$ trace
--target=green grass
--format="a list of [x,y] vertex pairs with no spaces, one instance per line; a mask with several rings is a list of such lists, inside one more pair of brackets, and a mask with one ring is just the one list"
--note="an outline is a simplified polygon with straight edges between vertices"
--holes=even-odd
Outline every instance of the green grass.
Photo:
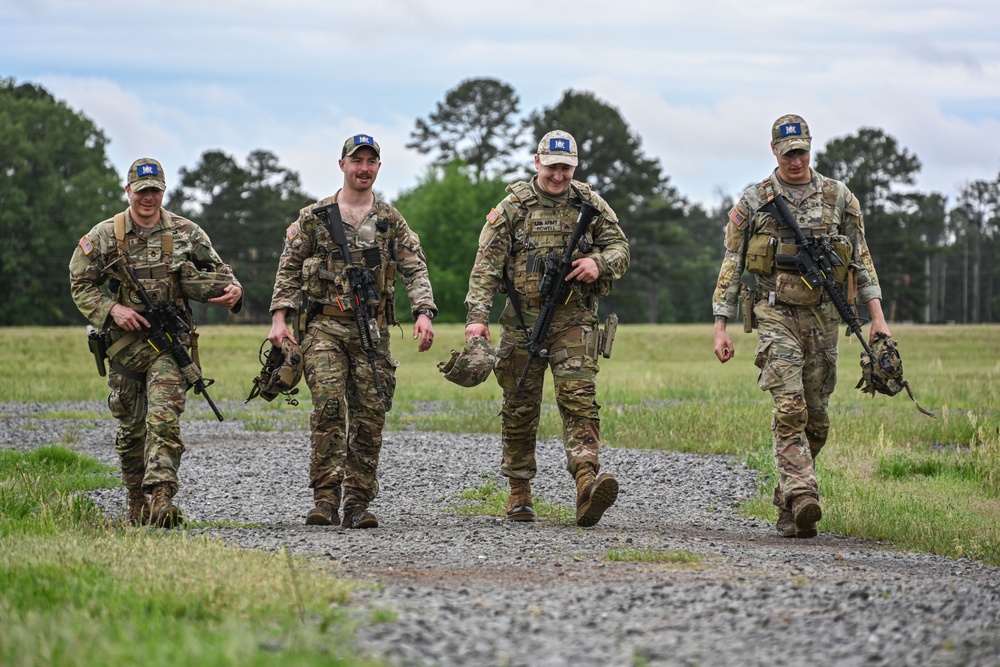
[[[466,516],[479,515],[505,517],[509,489],[507,483],[494,476],[488,476],[485,482],[478,488],[463,490],[457,494],[457,498],[468,503],[454,506],[452,510],[458,514]],[[535,494],[532,500],[537,521],[561,525],[574,525],[576,518],[575,509],[550,502],[541,495]]]
[[[824,514],[821,530],[893,542],[900,547],[957,557],[971,555],[1000,566],[1000,359],[1000,326],[929,326],[896,324],[891,327],[917,400],[939,415],[935,420],[921,415],[906,395],[870,397],[853,388],[860,376],[860,346],[855,339],[840,339],[839,385],[830,405],[832,429],[818,466]],[[773,520],[776,512],[769,502],[774,483],[769,426],[770,397],[756,387],[757,370],[752,363],[756,337],[733,331],[737,357],[723,366],[713,357],[711,324],[670,326],[624,325],[619,328],[612,360],[602,360],[598,396],[601,406],[601,435],[603,445],[734,455],[762,473],[759,497],[746,503],[745,512]],[[417,354],[409,323],[393,331],[392,352],[400,362],[394,406],[386,428],[499,434],[500,391],[493,379],[473,389],[462,388],[442,380],[436,364],[465,343],[461,325],[437,325],[435,348]],[[23,363],[0,366],[0,401],[54,402],[105,399],[105,380],[97,376],[82,327],[45,329],[11,328],[3,330],[9,353]],[[308,428],[309,395],[303,382],[298,407],[259,400],[241,404],[260,368],[257,351],[268,330],[263,326],[201,328],[204,374],[217,380],[210,390],[228,419],[243,419],[246,429]],[[562,429],[548,377],[538,437],[560,437]],[[210,416],[202,398],[189,394],[188,416]],[[32,382],[25,382],[21,368],[33,368]]]
[[610,562],[627,562],[650,563],[681,565],[689,565],[698,564],[703,561],[703,557],[687,550],[670,550],[666,551],[649,548],[636,549],[631,548],[608,551],[603,559]]
[[106,522],[93,503],[77,492],[119,484],[108,468],[60,447],[49,446],[27,453],[0,450],[0,664],[16,667],[45,666],[135,665],[173,667],[180,665],[374,665],[350,651],[351,636],[361,622],[393,622],[391,611],[377,610],[367,619],[357,619],[348,611],[355,584],[332,577],[321,564],[280,552],[246,551],[182,531],[137,530]]

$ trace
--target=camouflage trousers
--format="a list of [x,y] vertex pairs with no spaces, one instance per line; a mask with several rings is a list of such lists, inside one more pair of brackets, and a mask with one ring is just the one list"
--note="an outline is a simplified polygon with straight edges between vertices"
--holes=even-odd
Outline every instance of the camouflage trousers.
[[[517,384],[528,359],[528,353],[524,348],[526,338],[509,304],[501,319],[501,335],[495,374],[503,391],[502,418],[502,452],[501,471],[504,476],[522,479],[532,479],[537,471],[535,451],[546,368],[551,368],[556,401],[563,424],[563,442],[568,471],[574,476],[585,465],[590,464],[595,472],[599,470],[600,408],[596,401],[596,378],[599,368],[595,355],[586,353],[585,340],[597,331],[598,322],[596,314],[587,309],[563,308],[557,310],[544,347],[548,352],[546,357],[533,359],[523,386],[519,389]],[[537,311],[526,310],[524,314],[526,327],[530,330],[537,316]]]
[[142,487],[148,494],[153,486],[163,483],[171,483],[176,488],[179,482],[178,473],[184,448],[180,435],[180,416],[185,410],[187,384],[176,361],[169,353],[157,353],[143,341],[135,341],[114,358],[132,373],[145,377],[141,380],[127,377],[111,368],[108,374],[108,384],[111,390],[108,403],[112,416],[118,421],[115,446],[121,463],[123,484],[129,488]]
[[314,491],[314,500],[330,502],[339,507],[342,498],[344,507],[367,507],[378,493],[377,475],[385,416],[391,408],[395,385],[395,370],[399,363],[390,356],[388,330],[382,331],[376,363],[385,398],[378,398],[371,366],[361,349],[356,324],[350,319],[318,316],[310,322],[303,344],[305,380],[312,394],[313,410],[310,417],[311,449],[309,468],[310,486]]
[[773,450],[779,478],[774,497],[775,506],[790,508],[791,499],[799,495],[809,495],[819,499],[818,485],[815,473],[815,460],[826,442],[830,426],[827,408],[837,380],[837,342],[839,317],[834,306],[829,301],[813,307],[773,305],[761,300],[753,309],[758,321],[758,343],[754,362],[760,369],[757,386],[773,395],[772,418]]

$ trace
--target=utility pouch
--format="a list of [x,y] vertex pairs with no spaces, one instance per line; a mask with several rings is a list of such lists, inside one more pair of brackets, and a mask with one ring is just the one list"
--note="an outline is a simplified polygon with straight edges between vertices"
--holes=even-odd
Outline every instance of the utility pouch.
[[787,272],[782,272],[777,275],[775,291],[776,301],[784,305],[797,306],[815,306],[821,303],[823,288],[810,288],[799,274]]
[[107,332],[97,330],[91,325],[87,325],[88,342],[88,346],[95,359],[99,375],[102,377],[106,376],[106,370],[105,361],[109,344]]
[[841,261],[843,265],[833,267],[833,279],[839,285],[843,285],[847,280],[853,248],[849,240],[846,236],[833,236],[830,240],[836,255]]
[[772,274],[775,263],[775,254],[776,238],[766,234],[755,234],[748,239],[746,250],[746,260],[745,269],[756,275],[766,276]]
[[754,307],[756,300],[756,290],[743,283],[741,286],[740,301],[742,313],[743,331],[746,333],[750,333],[757,328],[757,321],[754,311]]
[[606,318],[604,325],[604,329],[600,331],[598,351],[605,358],[610,358],[618,324],[618,315],[613,313]]

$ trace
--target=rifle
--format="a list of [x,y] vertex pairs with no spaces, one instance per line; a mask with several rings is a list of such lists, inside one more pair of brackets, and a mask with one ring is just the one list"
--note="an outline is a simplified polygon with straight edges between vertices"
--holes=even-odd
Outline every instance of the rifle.
[[538,315],[524,348],[530,353],[516,387],[521,388],[525,382],[531,363],[536,356],[545,356],[547,352],[542,346],[546,340],[557,307],[569,302],[571,291],[566,279],[572,268],[572,257],[580,240],[591,222],[599,213],[598,209],[586,199],[575,185],[571,185],[581,204],[580,212],[568,244],[562,256],[552,252],[546,257],[544,274],[539,287],[539,291],[543,299]]
[[874,365],[878,366],[878,362],[868,343],[863,338],[861,328],[864,323],[850,307],[841,289],[833,279],[833,267],[843,266],[843,262],[836,254],[828,239],[806,238],[782,196],[778,195],[766,208],[770,208],[778,214],[779,225],[787,226],[794,233],[799,249],[795,255],[775,255],[776,264],[794,266],[799,270],[802,280],[810,289],[823,288],[830,297],[841,319],[847,326],[847,335],[855,334]]
[[[380,267],[381,261],[377,248],[366,249],[363,253],[365,265],[360,267],[353,264],[341,214],[337,202],[313,208],[313,213],[324,222],[334,243],[338,248],[345,262],[350,296],[349,306],[353,308],[361,349],[367,358],[372,371],[376,393],[380,398],[385,399],[385,392],[380,381],[376,363],[379,355],[376,344],[380,337],[376,319],[370,316],[368,308],[379,305],[380,296],[376,288],[376,281],[371,269]],[[323,279],[328,272],[321,270],[319,276]],[[337,302],[343,312],[345,309],[338,297]]]
[[207,392],[207,387],[214,383],[214,380],[204,378],[198,366],[180,341],[180,336],[191,331],[176,307],[172,304],[155,305],[152,301],[135,274],[134,270],[122,256],[114,263],[122,263],[129,286],[145,307],[142,314],[151,326],[143,331],[148,344],[158,352],[168,350],[177,363],[185,380],[195,389],[195,393],[203,395],[220,423],[224,418]]

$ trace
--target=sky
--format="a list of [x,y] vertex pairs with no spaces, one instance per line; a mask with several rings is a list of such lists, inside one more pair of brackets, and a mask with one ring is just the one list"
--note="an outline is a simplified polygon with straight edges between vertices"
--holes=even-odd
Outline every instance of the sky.
[[922,161],[916,188],[954,198],[969,181],[997,179],[1000,167],[1000,3],[989,0],[740,1],[608,0],[482,2],[474,0],[279,0],[180,0],[149,4],[99,0],[0,0],[0,77],[42,85],[57,98],[91,119],[109,137],[108,156],[122,177],[134,158],[153,157],[162,161],[171,188],[181,167],[193,168],[206,150],[223,150],[242,164],[253,149],[271,150],[283,166],[299,173],[305,191],[316,198],[332,194],[343,181],[337,163],[344,139],[358,133],[372,134],[381,146],[383,164],[375,188],[391,199],[426,177],[430,157],[405,147],[417,118],[427,118],[449,91],[467,78],[492,77],[509,84],[519,94],[523,114],[555,105],[566,90],[588,91],[618,109],[640,141],[645,156],[658,159],[673,186],[690,201],[712,206],[766,176],[775,165],[768,143],[772,121],[788,112],[804,116],[814,136],[814,152],[832,139],[857,133],[862,126],[880,128]]

